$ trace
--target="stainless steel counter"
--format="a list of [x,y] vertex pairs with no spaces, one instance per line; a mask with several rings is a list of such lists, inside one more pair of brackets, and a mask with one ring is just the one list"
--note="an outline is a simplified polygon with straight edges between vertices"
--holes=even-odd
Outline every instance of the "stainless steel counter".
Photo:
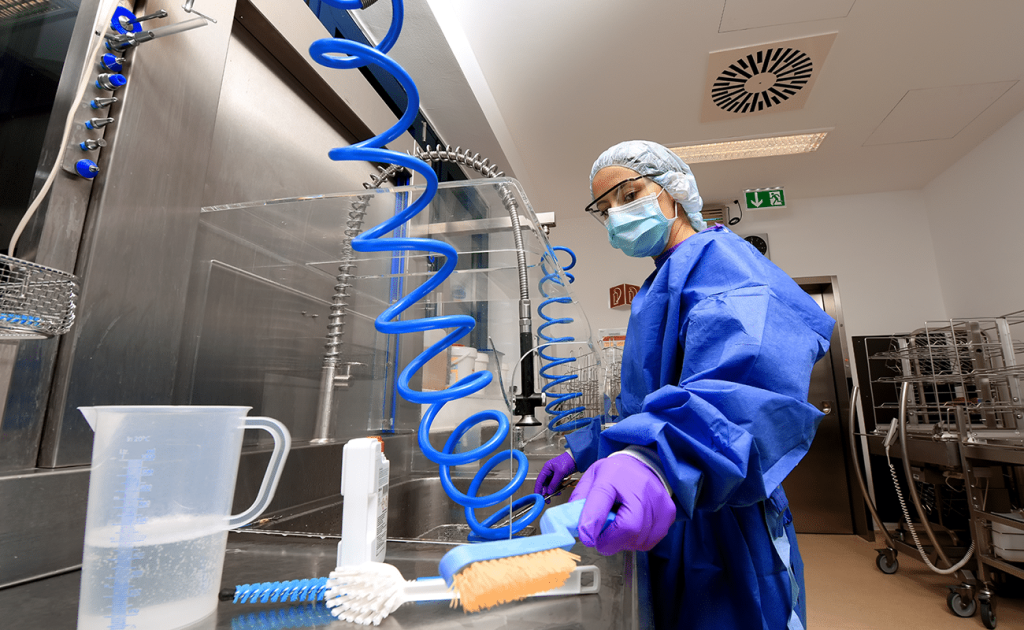
[[[625,553],[606,558],[578,543],[573,551],[582,557],[581,563],[598,565],[602,573],[601,589],[598,594],[532,599],[470,615],[443,602],[404,605],[379,626],[384,630],[450,628],[498,629],[502,628],[560,630],[636,629],[649,626],[640,621],[638,613],[638,591],[635,554]],[[223,577],[225,587],[249,583],[325,576],[335,566],[337,540],[304,537],[232,533],[229,537]],[[76,571],[0,591],[0,625],[7,630],[37,629],[58,630],[73,629],[76,625],[80,572]],[[333,620],[324,607],[307,604],[236,604],[221,602],[215,619],[209,618],[188,630],[297,628],[304,627],[356,628],[363,626]],[[405,541],[388,542],[387,561],[397,567],[407,579],[436,574],[438,561],[452,545],[441,543]]]

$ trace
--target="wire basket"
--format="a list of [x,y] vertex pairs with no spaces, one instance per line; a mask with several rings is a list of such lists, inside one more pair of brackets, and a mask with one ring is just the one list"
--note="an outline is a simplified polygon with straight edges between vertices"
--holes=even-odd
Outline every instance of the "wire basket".
[[45,339],[68,332],[74,320],[78,287],[75,276],[59,270],[5,255],[0,255],[0,339]]

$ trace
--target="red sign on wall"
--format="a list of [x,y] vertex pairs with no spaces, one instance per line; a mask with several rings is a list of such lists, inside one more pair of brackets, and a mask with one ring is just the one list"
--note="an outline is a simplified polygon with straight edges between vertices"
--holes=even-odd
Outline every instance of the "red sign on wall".
[[622,284],[610,288],[610,308],[619,308],[628,307],[632,302],[639,289],[639,286],[628,284]]

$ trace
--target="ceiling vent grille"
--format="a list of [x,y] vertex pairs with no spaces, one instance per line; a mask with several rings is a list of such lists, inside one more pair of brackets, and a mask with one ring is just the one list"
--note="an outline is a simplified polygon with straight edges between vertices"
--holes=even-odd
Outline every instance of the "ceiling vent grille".
[[770,48],[749,54],[733,63],[717,77],[712,90],[712,97],[716,105],[727,112],[744,113],[763,110],[779,104],[793,96],[809,82],[814,69],[813,61],[807,54],[794,48]]
[[701,117],[701,122],[712,122],[774,111],[785,111],[803,108],[837,33],[832,33],[807,38],[712,53],[709,58],[708,77]]

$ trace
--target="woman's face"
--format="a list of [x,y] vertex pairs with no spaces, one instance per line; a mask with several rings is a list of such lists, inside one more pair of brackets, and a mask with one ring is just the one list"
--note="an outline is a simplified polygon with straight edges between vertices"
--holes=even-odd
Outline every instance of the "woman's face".
[[626,204],[646,195],[653,194],[657,196],[657,200],[664,216],[675,220],[671,228],[669,240],[666,249],[670,248],[695,233],[685,212],[677,213],[678,204],[670,194],[661,187],[646,177],[636,179],[639,174],[630,169],[619,166],[608,166],[598,171],[592,182],[592,188],[595,200],[608,193],[596,203],[598,219],[604,220],[608,209]]
[[650,194],[655,194],[664,215],[671,219],[676,217],[675,200],[668,194],[662,194],[662,188],[646,177],[635,179],[639,174],[630,169],[619,166],[610,166],[602,169],[595,175],[592,184],[595,200],[604,195],[597,204],[599,214],[605,212],[610,208],[618,207]]

